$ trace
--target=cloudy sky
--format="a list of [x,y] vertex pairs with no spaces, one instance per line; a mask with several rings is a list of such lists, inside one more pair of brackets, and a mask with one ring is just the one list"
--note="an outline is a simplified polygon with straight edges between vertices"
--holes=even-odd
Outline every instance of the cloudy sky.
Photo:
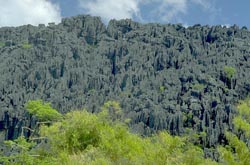
[[50,22],[60,23],[61,18],[82,14],[88,14],[96,16],[101,16],[102,20],[106,23],[111,19],[116,19],[131,18],[136,21],[144,23],[152,22],[165,23],[181,23],[186,26],[197,24],[207,25],[225,25],[230,26],[236,24],[241,27],[244,26],[250,27],[250,8],[249,10],[250,0],[0,0],[0,27],[7,26],[18,26],[28,24],[36,25],[40,23],[46,24]]

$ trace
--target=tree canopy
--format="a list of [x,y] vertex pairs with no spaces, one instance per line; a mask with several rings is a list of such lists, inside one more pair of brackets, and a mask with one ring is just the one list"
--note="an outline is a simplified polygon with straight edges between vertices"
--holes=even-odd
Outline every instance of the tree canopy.
[[[146,137],[131,133],[126,123],[120,118],[114,118],[115,116],[110,117],[110,113],[121,114],[122,111],[118,102],[110,101],[104,104],[100,113],[91,113],[85,110],[72,111],[64,115],[59,115],[59,113],[51,107],[49,103],[44,103],[40,100],[36,101],[31,101],[26,104],[27,109],[31,114],[35,115],[43,121],[47,115],[53,124],[47,125],[41,125],[39,128],[39,138],[33,137],[26,138],[22,136],[13,141],[6,141],[5,143],[12,152],[2,154],[0,157],[0,163],[9,164],[25,164],[29,165],[38,164],[53,164],[57,165],[65,164],[69,165],[82,164],[129,164],[133,165],[156,164],[162,165],[169,164],[197,165],[204,164],[227,164],[231,165],[238,164],[246,165],[250,160],[250,153],[249,147],[245,141],[240,139],[237,134],[230,132],[225,132],[227,143],[216,148],[219,155],[219,160],[215,161],[204,157],[204,153],[201,147],[194,144],[188,136],[171,136],[167,131],[162,131],[150,136]],[[233,121],[236,128],[246,131],[244,127],[239,126],[238,120],[249,121],[248,110],[249,106],[248,101],[242,101],[238,107],[239,113],[236,117],[240,118]],[[60,116],[60,120],[55,120],[54,116]],[[243,134],[246,136],[249,134]]]

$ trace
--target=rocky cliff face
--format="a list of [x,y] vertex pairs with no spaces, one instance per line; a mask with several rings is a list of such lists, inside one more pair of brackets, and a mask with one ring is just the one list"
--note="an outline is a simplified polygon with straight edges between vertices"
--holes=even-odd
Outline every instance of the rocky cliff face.
[[23,106],[30,99],[41,99],[51,102],[53,107],[64,113],[70,110],[85,108],[93,112],[99,111],[99,106],[110,99],[119,101],[127,117],[131,118],[130,126],[132,130],[142,134],[148,134],[158,130],[167,129],[173,134],[182,134],[187,128],[206,133],[205,146],[210,147],[223,141],[224,129],[232,129],[232,118],[236,111],[235,106],[238,100],[246,97],[250,91],[250,32],[245,28],[239,29],[236,25],[229,28],[218,26],[209,27],[197,25],[186,28],[180,25],[141,24],[129,20],[111,21],[106,28],[99,18],[87,16],[79,16],[65,19],[58,25],[51,24],[46,27],[42,25],[35,27],[30,25],[13,28],[0,28],[0,140],[16,138],[19,134],[23,125],[34,127],[35,120],[25,113]]

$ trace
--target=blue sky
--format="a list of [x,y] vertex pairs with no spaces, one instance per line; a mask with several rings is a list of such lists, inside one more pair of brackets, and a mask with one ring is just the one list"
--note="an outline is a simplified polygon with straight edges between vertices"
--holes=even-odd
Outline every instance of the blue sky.
[[110,19],[119,19],[130,18],[136,21],[144,23],[152,22],[163,23],[181,23],[185,26],[190,26],[195,24],[210,25],[222,25],[231,26],[235,24],[241,27],[244,26],[250,27],[250,20],[248,17],[250,14],[250,0],[0,0],[0,27],[5,26],[18,26],[28,24],[36,25],[40,23],[46,24],[50,22],[60,23],[61,18],[82,14],[88,14],[96,16],[101,16],[102,20],[107,24]]

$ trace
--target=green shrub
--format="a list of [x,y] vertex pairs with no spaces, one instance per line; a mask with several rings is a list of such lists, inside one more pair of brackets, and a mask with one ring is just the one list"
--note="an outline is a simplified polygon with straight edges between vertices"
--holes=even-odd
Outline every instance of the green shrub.
[[195,84],[191,87],[194,89],[200,91],[204,90],[205,86],[202,84],[196,83],[198,84]]
[[31,49],[32,47],[32,45],[27,42],[25,42],[22,44],[22,48],[25,49]]
[[227,78],[230,79],[236,74],[236,69],[234,67],[226,66],[224,67],[224,71],[225,73]]
[[241,103],[237,106],[238,114],[233,120],[233,125],[234,123],[235,129],[239,132],[243,132],[245,135],[246,136],[250,138],[250,100],[248,97],[246,100],[239,102]]
[[5,46],[5,43],[4,42],[0,42],[0,48]]
[[164,92],[165,88],[165,86],[160,86],[159,90],[161,91],[159,92]]

